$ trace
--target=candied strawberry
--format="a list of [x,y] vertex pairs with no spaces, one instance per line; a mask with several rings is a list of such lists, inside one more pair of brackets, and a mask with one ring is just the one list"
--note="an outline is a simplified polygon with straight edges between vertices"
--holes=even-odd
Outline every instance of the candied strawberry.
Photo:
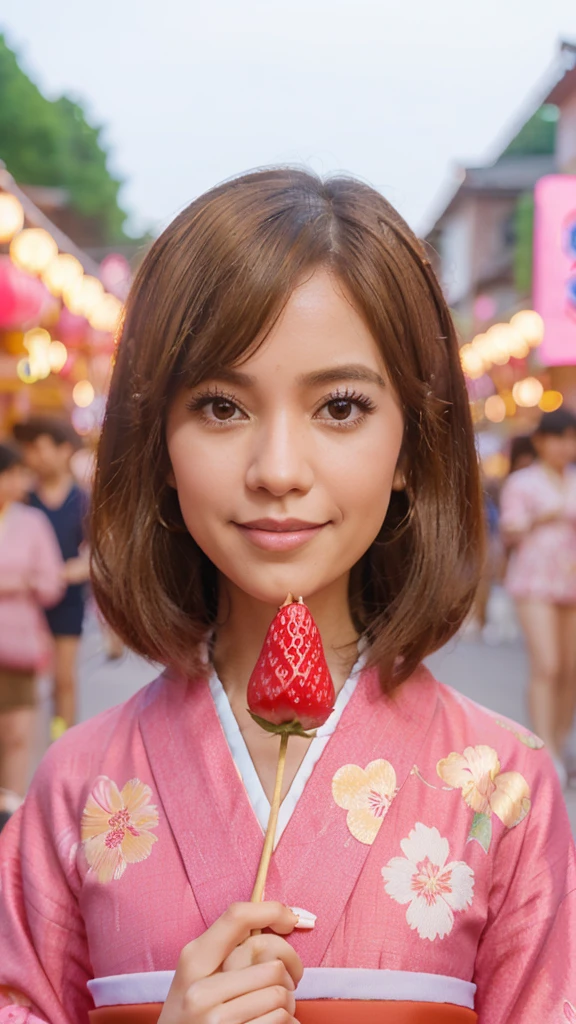
[[309,610],[300,597],[297,602],[290,594],[270,625],[259,657],[249,681],[247,695],[249,710],[255,720],[264,728],[274,733],[304,734],[324,724],[334,707],[335,691],[325,657],[318,628]]

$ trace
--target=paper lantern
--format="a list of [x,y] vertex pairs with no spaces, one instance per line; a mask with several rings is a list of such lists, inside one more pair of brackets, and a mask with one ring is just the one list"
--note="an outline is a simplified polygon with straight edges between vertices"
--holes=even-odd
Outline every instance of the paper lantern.
[[21,232],[13,238],[10,247],[10,256],[15,265],[30,274],[41,274],[58,253],[58,245],[48,232],[40,228],[30,228]]
[[83,268],[81,263],[73,256],[67,253],[62,253],[55,256],[43,271],[42,278],[47,287],[52,294],[59,297],[69,287],[76,281],[80,280],[83,275]]
[[11,241],[14,236],[21,230],[24,224],[24,212],[21,203],[16,197],[9,193],[0,193],[0,243],[6,243]]
[[35,278],[17,268],[8,256],[0,256],[0,328],[9,328],[21,326],[38,318],[47,299],[48,294],[43,284]]

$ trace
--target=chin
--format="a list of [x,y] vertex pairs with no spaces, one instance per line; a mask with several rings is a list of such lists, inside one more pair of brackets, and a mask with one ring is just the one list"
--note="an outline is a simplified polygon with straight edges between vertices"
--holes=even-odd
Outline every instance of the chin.
[[249,597],[261,603],[277,608],[282,605],[290,592],[296,598],[301,597],[306,601],[326,590],[335,583],[335,578],[321,578],[312,574],[304,568],[299,570],[298,566],[290,567],[286,566],[279,572],[277,567],[272,567],[266,579],[259,578],[260,574],[256,573],[249,579],[232,578],[232,582]]

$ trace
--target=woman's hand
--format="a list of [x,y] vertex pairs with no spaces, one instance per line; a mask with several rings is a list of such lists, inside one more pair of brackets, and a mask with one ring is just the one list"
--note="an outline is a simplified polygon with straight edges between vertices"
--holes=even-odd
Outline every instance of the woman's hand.
[[[277,902],[239,903],[232,905],[207,931],[184,947],[158,1024],[277,1024],[293,1024],[295,1005],[294,991],[303,973],[301,961],[293,949],[281,936],[289,934],[297,926],[298,918],[289,908]],[[251,937],[251,931],[270,927],[276,934],[262,934]]]

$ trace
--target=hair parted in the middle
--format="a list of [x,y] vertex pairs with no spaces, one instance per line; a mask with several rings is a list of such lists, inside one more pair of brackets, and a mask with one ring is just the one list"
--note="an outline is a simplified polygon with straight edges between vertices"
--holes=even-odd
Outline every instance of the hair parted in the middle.
[[192,672],[200,671],[200,648],[217,612],[217,572],[184,527],[175,491],[168,484],[169,463],[165,438],[166,412],[177,389],[217,376],[219,367],[237,365],[263,341],[298,284],[317,267],[326,267],[337,276],[374,336],[402,406],[405,428],[402,456],[407,490],[394,493],[378,538],[352,572],[350,599],[357,625],[370,640],[370,660],[380,667],[383,685],[389,689],[408,676],[421,659],[447,641],[460,626],[473,600],[483,552],[483,516],[473,431],[454,328],[440,288],[420,242],[388,202],[371,187],[351,178],[335,177],[324,182],[305,170],[271,169],[247,174],[212,189],[184,210],[153,245],[140,268],[128,300],[98,458],[92,528],[94,592],[104,616],[128,645],[148,658]]

